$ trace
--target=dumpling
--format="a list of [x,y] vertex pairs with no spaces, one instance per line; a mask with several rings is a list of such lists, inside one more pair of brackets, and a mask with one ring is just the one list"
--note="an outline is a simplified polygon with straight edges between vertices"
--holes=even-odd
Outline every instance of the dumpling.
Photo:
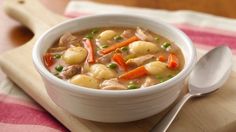
[[74,47],[67,49],[64,54],[62,58],[66,63],[71,65],[74,64],[78,64],[82,62],[86,59],[87,55],[88,54],[86,49],[82,47]]
[[158,46],[155,44],[150,42],[142,41],[136,41],[134,42],[129,45],[129,49],[130,53],[132,53],[139,56],[148,54],[152,54],[158,52],[159,50]]
[[97,80],[94,78],[90,76],[81,74],[79,74],[74,76],[70,79],[70,83],[81,86],[91,88],[98,88],[99,84],[98,80]]
[[105,65],[101,64],[95,64],[91,66],[90,69],[90,74],[94,77],[98,79],[109,79],[115,77],[116,75],[114,71],[106,67]]

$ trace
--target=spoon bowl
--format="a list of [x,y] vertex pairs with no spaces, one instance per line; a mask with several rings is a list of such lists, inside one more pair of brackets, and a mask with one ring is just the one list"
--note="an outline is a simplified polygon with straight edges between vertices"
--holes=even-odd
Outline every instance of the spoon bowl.
[[230,74],[232,65],[232,54],[230,50],[227,46],[221,46],[212,50],[199,60],[191,73],[189,79],[189,84],[188,89],[189,87],[189,93],[193,95],[199,95],[206,94],[212,92],[216,90],[223,85],[228,78]]
[[220,46],[218,47],[213,49],[206,54],[199,60],[191,73],[189,79],[188,83],[189,82],[188,86],[189,92],[173,107],[162,120],[159,124],[155,125],[151,131],[154,132],[163,132],[167,131],[167,130],[175,118],[182,107],[191,97],[195,97],[203,95],[215,91],[221,87],[225,82],[228,78],[230,74],[232,65],[232,54],[230,50],[227,46]]

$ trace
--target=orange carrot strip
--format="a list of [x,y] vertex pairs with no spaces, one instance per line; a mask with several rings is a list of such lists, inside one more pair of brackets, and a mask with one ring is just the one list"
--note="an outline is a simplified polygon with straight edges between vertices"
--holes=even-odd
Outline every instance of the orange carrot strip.
[[83,41],[83,45],[84,43],[86,50],[87,48],[88,53],[87,62],[92,63],[96,62],[95,61],[94,48],[94,47],[90,39],[87,39]]
[[117,49],[118,48],[120,48],[126,46],[135,41],[136,41],[140,39],[136,36],[134,36],[126,40],[119,43],[117,43],[105,49],[101,50],[102,55],[103,54],[106,54],[111,52]]
[[167,61],[166,60],[165,56],[161,55],[158,57],[159,62],[160,61],[163,62]]
[[119,79],[129,80],[141,77],[148,75],[148,71],[146,70],[144,66],[139,66],[141,67],[137,67],[137,68],[130,71],[119,76]]
[[122,55],[120,54],[122,53],[115,53],[112,58],[112,60],[116,62],[120,67],[126,71],[128,70],[128,65],[126,64],[124,59]]
[[178,57],[174,54],[170,54],[168,57],[168,63],[167,64],[168,68],[172,69],[176,69],[179,65],[179,61]]
[[49,53],[45,53],[43,57],[44,63],[47,67],[47,68],[53,65],[54,64],[54,60],[52,55]]

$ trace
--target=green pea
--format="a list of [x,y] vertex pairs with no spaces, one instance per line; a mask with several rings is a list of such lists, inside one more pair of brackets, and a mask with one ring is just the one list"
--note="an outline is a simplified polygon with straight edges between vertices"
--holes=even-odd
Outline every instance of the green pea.
[[168,42],[165,42],[160,46],[164,49],[166,49],[172,45]]
[[155,37],[154,40],[157,41],[161,38],[158,37]]
[[97,28],[95,28],[91,31],[91,35],[92,33],[93,35],[98,33],[99,31],[99,29]]
[[61,57],[61,55],[60,54],[56,54],[52,57],[56,59],[60,59]]
[[128,47],[126,46],[124,47],[123,47],[120,49],[124,52],[128,51]]
[[85,34],[85,38],[89,39],[93,39],[94,35],[98,33],[100,31],[98,30],[100,29],[96,28],[94,29],[89,33],[86,35]]
[[156,75],[156,77],[158,80],[162,80],[163,78],[164,77],[160,75]]
[[117,41],[123,40],[123,37],[119,36],[121,35],[116,35],[113,39]]
[[170,75],[167,76],[168,79],[170,79],[174,77],[174,76],[170,74]]
[[55,68],[56,71],[61,72],[63,70],[63,66],[59,65],[58,64]]
[[88,34],[84,37],[88,39],[93,39],[93,34]]
[[160,83],[165,82],[165,81],[166,80],[163,79],[159,80]]
[[97,46],[96,51],[100,51],[102,49],[98,47]]
[[135,84],[129,84],[128,87],[128,89],[135,89],[139,88],[139,86]]
[[109,63],[111,64],[108,64],[108,68],[113,69],[117,68],[117,64],[113,63]]
[[53,73],[55,76],[58,76],[59,74],[60,73],[57,72]]
[[102,45],[101,47],[102,49],[107,48],[108,48],[108,45]]

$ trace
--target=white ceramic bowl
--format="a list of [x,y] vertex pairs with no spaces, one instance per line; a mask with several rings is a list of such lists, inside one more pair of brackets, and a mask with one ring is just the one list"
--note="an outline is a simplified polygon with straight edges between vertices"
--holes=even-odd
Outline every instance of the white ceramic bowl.
[[[157,114],[172,104],[177,98],[183,87],[185,78],[189,75],[196,61],[196,51],[190,39],[181,31],[155,18],[155,20],[141,16],[129,15],[112,14],[108,15],[100,15],[84,17],[67,21],[53,27],[42,35],[37,41],[33,49],[33,61],[36,68],[42,77],[47,90],[48,94],[54,102],[62,108],[74,115],[86,119],[101,122],[127,122],[142,119]],[[56,77],[47,70],[44,65],[42,60],[42,56],[53,43],[65,32],[76,32],[97,27],[106,27],[108,26],[137,27],[137,26],[145,28],[162,35],[170,40],[175,42],[181,49],[184,55],[185,61],[185,65],[182,71],[178,75],[163,83],[146,88],[127,90],[115,91],[90,89],[79,86],[73,85]]]

